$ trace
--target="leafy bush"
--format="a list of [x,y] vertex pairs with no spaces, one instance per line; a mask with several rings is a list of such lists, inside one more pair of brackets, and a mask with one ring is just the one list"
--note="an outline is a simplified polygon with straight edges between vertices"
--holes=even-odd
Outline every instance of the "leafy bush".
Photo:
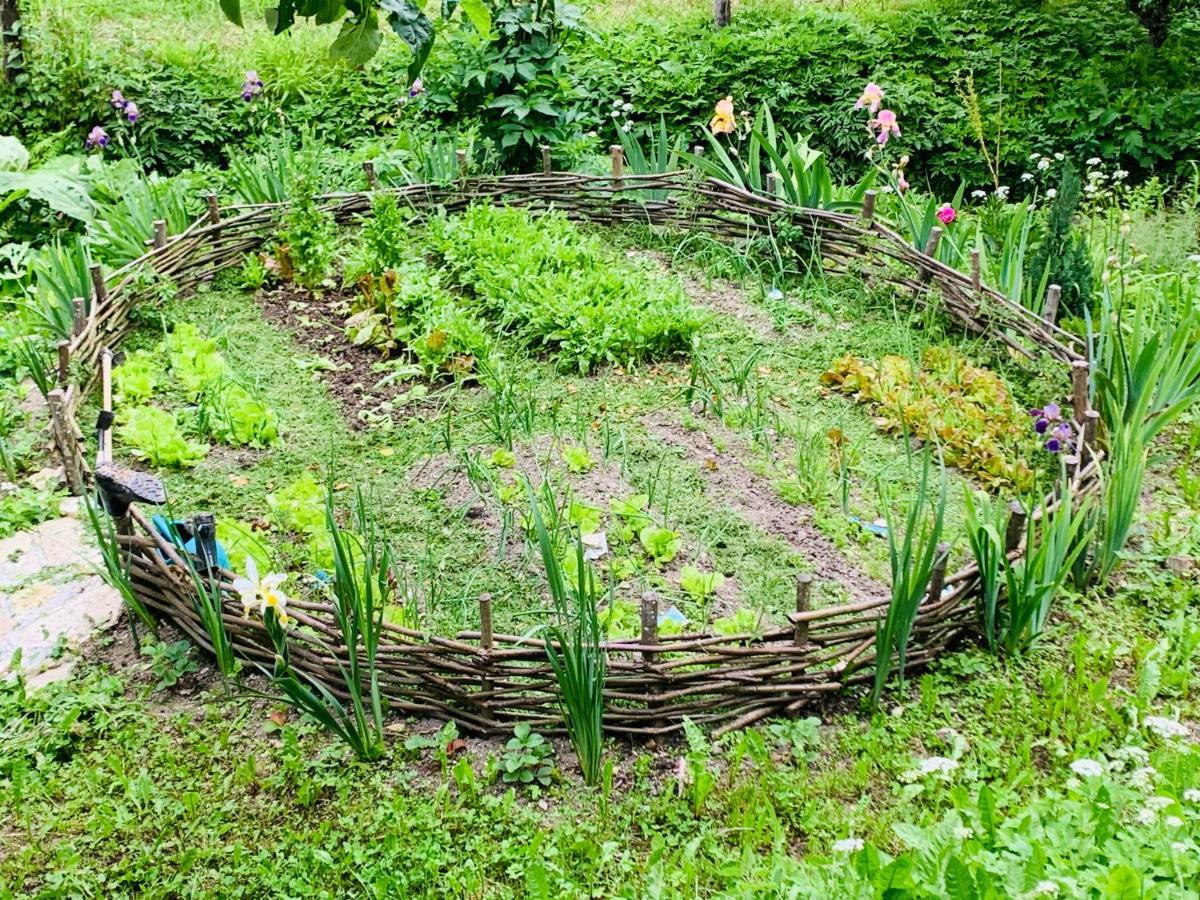
[[632,268],[612,252],[600,238],[585,234],[558,212],[535,216],[524,210],[476,204],[461,216],[437,220],[429,226],[432,240],[454,279],[470,292],[481,315],[534,348],[554,349],[561,362],[585,373],[601,363],[625,364],[687,350],[703,318],[687,299],[680,285]]
[[952,348],[927,348],[919,368],[907,357],[884,356],[875,367],[850,354],[837,360],[821,377],[823,383],[877,409],[880,427],[889,432],[910,434],[937,443],[942,449],[945,463],[975,475],[986,485],[993,487],[1011,485],[1023,490],[1032,486],[1033,471],[1023,457],[1028,443],[1028,416],[1016,406],[1001,378],[986,369],[972,365]]
[[183,435],[176,417],[170,413],[152,406],[139,406],[130,410],[125,422],[118,429],[118,437],[127,445],[135,456],[146,460],[155,466],[179,468],[194,466],[207,456],[208,449],[207,445],[191,442]]

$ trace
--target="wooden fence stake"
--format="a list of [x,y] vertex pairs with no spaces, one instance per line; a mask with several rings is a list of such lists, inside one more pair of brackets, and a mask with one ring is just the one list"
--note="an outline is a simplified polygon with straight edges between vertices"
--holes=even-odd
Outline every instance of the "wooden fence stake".
[[1057,284],[1050,284],[1047,289],[1042,317],[1048,324],[1055,324],[1057,317],[1061,296],[1061,286]]
[[[491,593],[480,593],[478,600],[480,619],[480,646],[484,656],[482,668],[485,673],[480,681],[481,692],[486,695],[492,691],[493,683],[487,673],[490,665],[490,658],[494,645],[494,639],[492,609],[492,598]],[[482,699],[481,704],[486,707],[487,699]]]
[[1025,534],[1025,524],[1027,515],[1024,508],[1020,502],[1015,500],[1010,503],[1009,510],[1009,517],[1005,535],[1005,553],[1011,552],[1019,546]]
[[70,377],[70,365],[71,357],[69,341],[63,340],[58,342],[57,346],[58,368],[58,379],[59,385],[65,388],[68,384]]
[[769,172],[766,176],[764,185],[767,196],[773,198],[777,198],[779,194],[779,177],[777,173],[773,172]]
[[84,488],[84,477],[78,442],[66,410],[65,393],[62,388],[55,388],[47,395],[52,431],[64,468],[64,474],[70,493],[75,496],[82,496]]
[[1085,413],[1085,420],[1083,428],[1083,444],[1091,449],[1095,450],[1099,429],[1100,415],[1099,411],[1092,409],[1088,409]]
[[865,224],[869,226],[872,222],[875,213],[877,198],[877,191],[873,190],[867,190],[863,196],[861,211],[861,217]]
[[1074,416],[1076,423],[1081,426],[1085,423],[1087,411],[1089,407],[1088,394],[1089,371],[1090,367],[1086,360],[1074,360],[1071,367]]
[[362,167],[368,187],[369,191],[375,191],[379,189],[379,181],[373,161],[367,160],[362,163]]
[[469,172],[469,163],[467,151],[464,149],[456,150],[456,156],[459,175],[460,180],[464,182],[467,180]]
[[[811,610],[811,591],[814,578],[811,573],[801,573],[796,576],[795,603],[795,612],[801,613]],[[802,646],[808,642],[809,626],[808,621],[798,621],[794,623],[793,636],[793,642],[795,646]]]
[[610,145],[611,170],[612,178],[612,187],[614,191],[621,188],[624,164],[624,156],[622,147],[619,145]]
[[89,271],[93,287],[93,309],[98,311],[106,304],[108,297],[108,290],[101,263],[96,263],[89,266]]
[[154,231],[153,242],[154,249],[160,249],[166,246],[167,240],[167,224],[165,220],[155,220],[153,224]]
[[548,145],[541,145],[542,174],[547,176],[552,174],[552,163],[551,150]]
[[80,297],[75,297],[72,302],[73,321],[72,322],[72,333],[73,337],[77,337],[83,332],[86,321],[86,306],[84,298]]
[[927,598],[930,603],[937,602],[941,597],[945,584],[946,571],[950,545],[944,542],[938,545],[933,569],[931,575]]
[[[641,635],[640,642],[644,647],[656,646],[658,642],[658,595],[653,591],[646,591],[641,598]],[[645,664],[650,665],[655,662],[656,655],[654,651],[644,649],[642,655]]]
[[979,249],[975,248],[970,251],[971,265],[971,275],[973,294],[978,299],[982,294],[981,263],[981,255]]
[[219,225],[221,220],[220,208],[217,194],[213,193],[208,193],[206,199],[209,225]]

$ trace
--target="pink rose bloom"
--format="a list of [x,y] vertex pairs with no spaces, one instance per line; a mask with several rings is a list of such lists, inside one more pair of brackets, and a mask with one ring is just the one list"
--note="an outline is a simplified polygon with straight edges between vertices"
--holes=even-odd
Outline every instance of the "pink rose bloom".
[[882,90],[876,83],[868,83],[865,87],[862,94],[854,106],[855,110],[866,108],[873,114],[879,109],[884,95]]
[[878,130],[877,141],[880,145],[885,145],[891,136],[897,136],[901,134],[895,113],[888,109],[881,109],[875,118],[869,123]]
[[936,212],[936,218],[945,225],[948,225],[954,221],[957,215],[956,211],[951,204],[947,203],[939,207]]

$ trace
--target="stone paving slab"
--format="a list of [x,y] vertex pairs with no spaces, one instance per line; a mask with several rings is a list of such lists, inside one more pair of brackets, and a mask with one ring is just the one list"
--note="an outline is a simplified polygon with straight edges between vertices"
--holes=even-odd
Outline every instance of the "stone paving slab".
[[[110,628],[116,623],[122,607],[120,596],[95,572],[101,558],[84,525],[75,515],[66,515],[0,541],[0,672],[11,678],[10,662],[19,648],[21,652],[20,667],[32,687],[68,677],[75,661],[72,650],[97,631]],[[64,502],[64,512],[77,512],[77,505]]]

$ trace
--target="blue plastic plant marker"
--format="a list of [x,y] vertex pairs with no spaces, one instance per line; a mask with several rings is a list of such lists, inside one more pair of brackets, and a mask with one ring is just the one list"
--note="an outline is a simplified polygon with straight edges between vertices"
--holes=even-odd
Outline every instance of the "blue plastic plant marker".
[[881,519],[869,522],[856,516],[848,516],[850,522],[857,524],[866,531],[877,536],[886,537],[888,534],[888,529],[885,521]]
[[660,626],[667,622],[680,626],[685,626],[688,622],[687,618],[676,606],[672,605],[658,616],[657,623]]

